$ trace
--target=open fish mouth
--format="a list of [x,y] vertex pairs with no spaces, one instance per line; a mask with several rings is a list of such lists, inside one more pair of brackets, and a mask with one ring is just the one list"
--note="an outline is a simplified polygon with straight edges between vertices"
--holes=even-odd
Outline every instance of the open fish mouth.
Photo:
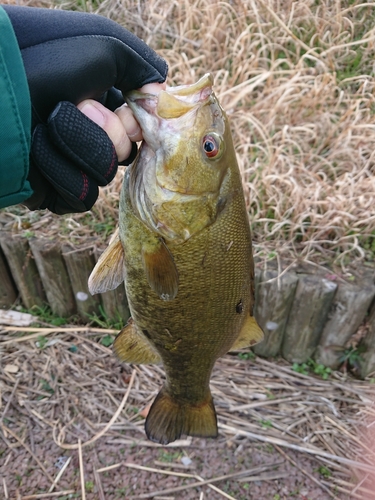
[[137,117],[142,118],[139,115],[139,107],[143,108],[148,114],[156,115],[162,119],[179,118],[193,109],[198,104],[200,105],[210,98],[212,93],[213,77],[210,73],[206,73],[197,83],[190,85],[183,85],[175,87],[169,87],[165,90],[161,90],[158,94],[144,93],[137,90],[128,93],[123,97],[130,108],[131,108]]
[[213,76],[207,72],[197,83],[162,90],[156,94],[137,91],[130,92],[124,97],[143,131],[143,141],[136,159],[129,170],[130,199],[134,212],[149,228],[167,240],[176,243],[182,243],[214,221],[217,218],[221,185],[229,167],[223,156],[226,147],[225,140],[225,114],[221,108],[213,92]]

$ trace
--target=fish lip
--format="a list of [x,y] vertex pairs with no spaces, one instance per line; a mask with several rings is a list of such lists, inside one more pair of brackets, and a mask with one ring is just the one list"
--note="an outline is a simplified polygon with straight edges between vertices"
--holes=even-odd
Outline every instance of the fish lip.
[[188,85],[182,85],[174,87],[167,87],[166,91],[171,94],[175,96],[184,97],[192,96],[200,92],[201,92],[207,88],[212,88],[214,83],[214,79],[212,73],[207,73],[199,79],[196,83]]
[[[139,101],[147,102],[151,103],[155,103],[155,110],[157,109],[158,95],[164,93],[168,94],[184,102],[193,104],[205,101],[211,94],[214,81],[213,77],[211,73],[207,73],[196,82],[196,83],[188,85],[182,85],[174,87],[167,87],[166,90],[161,90],[157,93],[145,93],[138,90],[132,90],[123,95],[125,102],[132,108],[137,105]],[[198,100],[193,98],[199,94]]]
[[137,101],[138,100],[145,99],[154,100],[157,98],[158,94],[144,93],[139,90],[133,90],[122,95],[127,103],[129,102],[133,103]]

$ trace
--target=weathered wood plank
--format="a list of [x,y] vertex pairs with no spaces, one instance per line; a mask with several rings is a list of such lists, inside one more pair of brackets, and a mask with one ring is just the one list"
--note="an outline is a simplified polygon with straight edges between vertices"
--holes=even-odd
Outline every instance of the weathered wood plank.
[[359,346],[359,350],[361,351],[360,374],[361,378],[369,376],[375,377],[375,303],[370,313],[368,320],[369,331],[365,338],[361,342]]
[[291,362],[301,363],[307,361],[313,354],[317,346],[334,296],[337,288],[336,284],[328,280],[316,275],[299,275],[299,278],[293,303],[290,312],[284,335],[281,351],[283,357],[287,360]]
[[265,335],[264,340],[258,344],[254,346],[254,352],[259,355],[267,357],[273,357],[279,354],[283,339],[286,325],[292,305],[298,281],[298,277],[295,272],[290,271],[278,278],[279,272],[275,270],[270,269],[262,272],[261,280],[258,286],[256,306],[254,314]]
[[13,280],[4,254],[0,246],[0,308],[9,308],[16,301],[18,294],[15,284]]
[[76,303],[77,311],[81,318],[86,321],[89,321],[89,315],[96,314],[100,315],[100,296],[98,295],[92,296],[89,292],[87,283],[90,274],[96,262],[93,250],[89,248],[77,249],[72,249],[72,247],[65,245],[62,249],[62,253],[67,269]]
[[69,277],[64,260],[61,254],[61,248],[59,243],[47,239],[35,238],[30,239],[30,246],[46,293],[47,299],[52,311],[56,314],[62,317],[69,317],[76,313],[76,306],[71,286]]
[[130,316],[130,313],[126,295],[125,288],[122,283],[119,287],[114,290],[101,294],[103,305],[103,309],[105,313],[108,318],[114,321],[122,320],[125,325]]
[[8,265],[21,297],[24,306],[29,309],[34,306],[43,306],[46,302],[46,296],[44,292],[42,283],[27,239],[19,235],[13,235],[9,233],[0,238],[0,244],[6,258]]
[[315,358],[317,362],[334,369],[338,368],[340,364],[340,358],[345,349],[345,345],[350,338],[357,330],[363,321],[375,295],[375,286],[367,282],[363,281],[355,284],[344,282],[339,283],[338,288],[328,315],[328,319],[324,327],[318,348],[315,354]]

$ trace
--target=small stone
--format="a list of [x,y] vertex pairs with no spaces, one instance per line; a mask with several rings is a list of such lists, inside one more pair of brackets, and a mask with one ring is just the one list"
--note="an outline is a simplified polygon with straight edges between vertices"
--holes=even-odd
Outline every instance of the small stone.
[[187,466],[191,465],[192,461],[189,457],[185,456],[184,455],[181,459],[181,463],[185,466]]
[[19,370],[19,366],[12,364],[8,364],[4,366],[4,371],[9,373],[13,373],[13,374],[18,372]]

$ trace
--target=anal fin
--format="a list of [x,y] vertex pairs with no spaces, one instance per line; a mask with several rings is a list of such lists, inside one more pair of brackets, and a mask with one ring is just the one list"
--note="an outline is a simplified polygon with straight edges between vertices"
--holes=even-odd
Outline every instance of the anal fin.
[[147,279],[150,286],[159,296],[162,300],[171,300],[176,297],[178,290],[178,272],[172,255],[168,248],[162,239],[158,239],[154,244],[149,244],[142,250],[143,262]]
[[113,347],[116,354],[121,361],[138,364],[152,364],[159,363],[161,360],[160,356],[143,335],[140,333],[132,319],[130,319],[127,324],[120,332],[115,339]]
[[145,430],[148,438],[155,442],[165,445],[180,438],[183,435],[203,437],[217,437],[218,433],[216,412],[214,406],[211,393],[208,391],[206,400],[196,405],[190,403],[174,400],[165,387],[163,387],[152,404],[145,423]]
[[262,341],[264,337],[264,334],[261,328],[258,324],[254,316],[248,316],[245,321],[236,340],[230,350],[231,351],[238,350],[246,347],[250,347]]
[[93,270],[90,275],[88,282],[88,288],[91,294],[102,293],[117,288],[124,280],[124,252],[122,244],[119,237],[119,230],[117,229],[110,241],[109,245],[99,258]]

